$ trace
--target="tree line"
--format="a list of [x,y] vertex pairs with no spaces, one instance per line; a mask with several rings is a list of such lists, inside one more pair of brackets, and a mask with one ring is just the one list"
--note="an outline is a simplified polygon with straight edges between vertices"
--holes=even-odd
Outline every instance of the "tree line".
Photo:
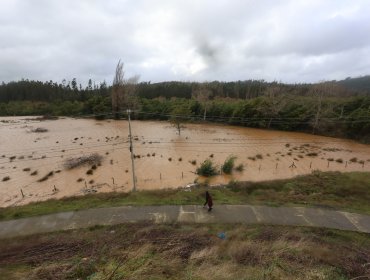
[[154,83],[146,82],[138,83],[138,77],[124,79],[123,65],[120,61],[117,66],[113,84],[108,86],[105,82],[97,84],[89,80],[86,87],[82,87],[80,83],[75,79],[58,83],[51,81],[46,82],[27,80],[0,84],[0,116],[25,115],[63,115],[67,116],[94,115],[99,118],[103,118],[107,115],[118,117],[128,108],[135,109],[134,119],[147,119],[170,120],[176,125],[180,132],[181,124],[187,121],[209,121],[251,127],[295,131],[301,131],[331,136],[347,137],[365,142],[370,142],[370,97],[366,91],[349,89],[337,82],[326,82],[314,84],[286,84],[253,80],[229,82],[221,82],[217,81],[200,83],[192,82],[170,82]]

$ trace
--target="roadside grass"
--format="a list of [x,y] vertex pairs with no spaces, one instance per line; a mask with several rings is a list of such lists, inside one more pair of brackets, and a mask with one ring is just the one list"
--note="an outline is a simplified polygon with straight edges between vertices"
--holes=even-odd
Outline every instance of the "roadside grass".
[[[369,234],[318,228],[277,226],[216,224],[205,225],[199,224],[167,224],[157,225],[150,223],[103,226],[0,240],[0,275],[12,279],[89,279],[93,280],[114,279],[322,279],[352,279],[370,274],[370,241]],[[220,231],[226,235],[225,239],[217,238]]]
[[278,206],[308,206],[342,210],[370,214],[370,172],[356,172],[348,173],[315,171],[309,175],[299,176],[291,179],[260,182],[242,182],[232,181],[226,186],[211,187],[204,185],[187,189],[174,189],[146,191],[141,191],[126,193],[116,192],[108,193],[90,194],[82,196],[68,197],[57,200],[54,199],[15,207],[0,208],[0,220],[6,220],[41,215],[58,212],[73,211],[92,208],[130,205],[134,206],[149,205],[189,205],[194,204],[198,205],[204,203],[204,190],[210,190],[215,204],[244,204]]

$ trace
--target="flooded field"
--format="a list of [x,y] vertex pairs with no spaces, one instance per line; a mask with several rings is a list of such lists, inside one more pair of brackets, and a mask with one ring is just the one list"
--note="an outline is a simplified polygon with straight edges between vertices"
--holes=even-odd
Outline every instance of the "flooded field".
[[[256,181],[286,178],[309,173],[313,170],[334,171],[370,171],[370,146],[347,140],[296,133],[204,124],[187,124],[179,136],[169,122],[139,121],[132,121],[132,132],[134,139],[135,168],[138,189],[178,188],[194,182],[198,177],[195,173],[197,167],[206,159],[212,159],[220,168],[227,156],[237,156],[236,165],[243,164],[244,170],[240,172],[234,171],[232,175],[220,175],[213,178],[210,183],[226,183],[232,180],[245,180]],[[38,120],[34,118],[14,117],[0,119],[0,206],[25,204],[30,202],[96,192],[121,191],[130,191],[132,187],[132,175],[128,136],[128,123],[124,120],[120,121],[64,118],[56,120]],[[77,163],[86,158],[87,164],[74,167],[71,163]]]

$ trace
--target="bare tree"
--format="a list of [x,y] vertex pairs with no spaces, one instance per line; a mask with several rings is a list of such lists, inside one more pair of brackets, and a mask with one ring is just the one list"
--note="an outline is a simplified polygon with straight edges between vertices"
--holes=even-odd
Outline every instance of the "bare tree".
[[204,108],[203,117],[204,120],[206,120],[207,107],[209,99],[212,94],[212,92],[208,87],[206,83],[203,83],[198,86],[199,87],[193,88],[192,95],[192,97],[200,103],[201,103]]
[[136,88],[139,78],[137,75],[125,80],[124,77],[124,72],[123,68],[124,64],[120,59],[116,67],[115,74],[113,82],[112,94],[111,99],[112,97],[112,109],[117,119],[120,111],[124,109],[138,109],[139,103],[138,97],[136,94]]
[[[324,95],[328,96],[333,94],[334,90],[333,83],[329,82],[323,82],[312,86],[312,91],[311,89],[312,94],[316,101],[315,112],[312,127],[312,133],[315,134],[320,127],[322,115],[324,113],[323,110],[323,101]],[[333,108],[326,108],[326,112],[327,111]]]
[[269,111],[268,116],[269,114],[269,119],[268,123],[267,128],[270,128],[273,119],[277,117],[282,109],[286,106],[286,95],[283,94],[283,88],[279,85],[274,85],[276,86],[271,86],[266,89],[265,94],[267,98],[267,103]]

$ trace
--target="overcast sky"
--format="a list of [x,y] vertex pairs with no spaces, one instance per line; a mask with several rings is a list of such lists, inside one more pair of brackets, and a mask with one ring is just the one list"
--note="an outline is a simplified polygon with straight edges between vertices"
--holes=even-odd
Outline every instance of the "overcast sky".
[[96,81],[106,80],[110,84],[113,79],[115,66],[120,58],[125,64],[126,76],[140,75],[140,81],[150,81],[154,82],[174,80],[187,81],[264,79],[268,81],[297,82],[314,82],[370,74],[370,0],[364,0],[177,0],[0,0],[0,81],[18,80],[22,78],[60,81],[64,78],[69,80],[75,77],[84,84],[90,77]]

